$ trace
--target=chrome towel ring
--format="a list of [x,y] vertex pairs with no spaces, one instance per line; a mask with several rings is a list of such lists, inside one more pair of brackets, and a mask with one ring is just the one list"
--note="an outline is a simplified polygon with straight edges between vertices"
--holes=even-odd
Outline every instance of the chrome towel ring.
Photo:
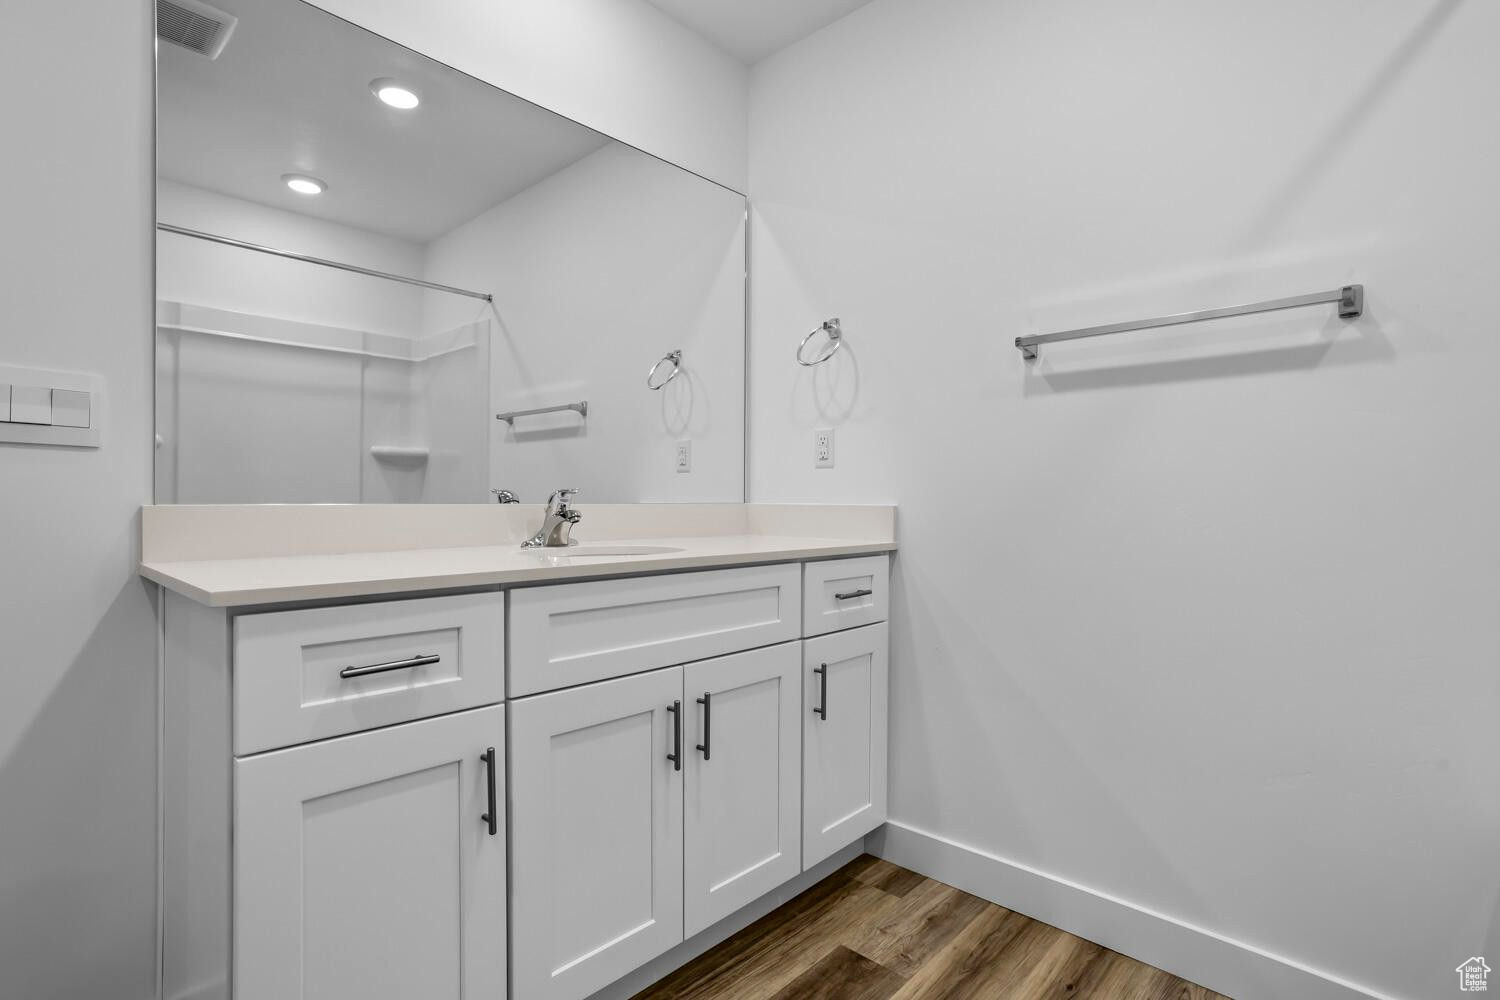
[[[799,364],[805,367],[811,367],[828,361],[843,346],[841,326],[838,317],[827,320],[804,337],[797,351],[796,358]],[[805,360],[803,353],[810,340],[820,332],[825,333],[831,346],[811,360]]]
[[[670,352],[653,365],[648,372],[646,383],[648,388],[654,391],[658,391],[676,378],[681,372],[682,351],[678,349]],[[670,374],[660,382],[655,381],[658,371],[663,365],[668,363],[672,366]]]

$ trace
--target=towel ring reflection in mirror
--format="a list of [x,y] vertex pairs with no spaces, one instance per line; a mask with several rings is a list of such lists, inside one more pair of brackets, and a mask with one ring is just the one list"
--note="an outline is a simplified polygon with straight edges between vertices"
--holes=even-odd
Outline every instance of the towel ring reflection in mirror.
[[[826,362],[843,347],[841,326],[838,317],[827,320],[804,337],[797,351],[796,359],[801,366],[810,367]],[[819,333],[826,333],[829,346],[810,360],[804,359],[804,351],[810,340]]]
[[[682,351],[678,349],[670,352],[653,365],[648,372],[646,383],[648,388],[654,391],[659,391],[666,385],[678,377],[681,372]],[[655,381],[658,372],[661,367],[669,363],[672,367],[666,378],[660,381]]]

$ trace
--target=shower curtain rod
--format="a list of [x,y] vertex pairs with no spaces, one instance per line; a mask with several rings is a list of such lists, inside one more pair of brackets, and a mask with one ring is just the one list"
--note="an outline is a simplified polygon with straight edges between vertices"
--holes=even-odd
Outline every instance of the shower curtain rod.
[[156,226],[158,230],[239,248],[379,278],[391,280],[407,284],[493,302],[492,294],[469,290],[294,252],[251,243],[219,235],[159,222]]

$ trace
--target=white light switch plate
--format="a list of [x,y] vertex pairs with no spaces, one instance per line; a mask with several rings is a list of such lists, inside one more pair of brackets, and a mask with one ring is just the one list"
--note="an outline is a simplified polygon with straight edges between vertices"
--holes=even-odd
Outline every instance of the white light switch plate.
[[52,388],[18,384],[13,386],[11,406],[11,422],[19,424],[42,425],[50,426],[52,422]]
[[90,393],[81,391],[64,389],[52,389],[52,425],[56,427],[87,428],[91,425],[91,414]]
[[687,473],[691,471],[691,440],[681,440],[676,442],[675,461],[675,468],[677,473]]
[[[0,443],[82,447],[99,447],[105,402],[103,379],[93,374],[16,367],[0,365],[0,386],[11,386],[10,404],[0,416],[9,416],[9,421],[0,421]],[[81,426],[57,426],[56,398],[62,399],[62,419]],[[39,422],[22,422],[32,418]]]

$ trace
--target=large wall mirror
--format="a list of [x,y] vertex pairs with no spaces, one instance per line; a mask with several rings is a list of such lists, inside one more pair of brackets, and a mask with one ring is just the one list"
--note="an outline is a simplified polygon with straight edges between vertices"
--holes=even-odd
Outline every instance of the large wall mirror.
[[501,488],[534,503],[559,486],[579,487],[591,502],[738,502],[744,499],[745,200],[742,195],[579,125],[296,0],[213,0],[238,21],[220,53],[187,27],[163,20],[158,55],[157,427],[156,503],[492,502]]

